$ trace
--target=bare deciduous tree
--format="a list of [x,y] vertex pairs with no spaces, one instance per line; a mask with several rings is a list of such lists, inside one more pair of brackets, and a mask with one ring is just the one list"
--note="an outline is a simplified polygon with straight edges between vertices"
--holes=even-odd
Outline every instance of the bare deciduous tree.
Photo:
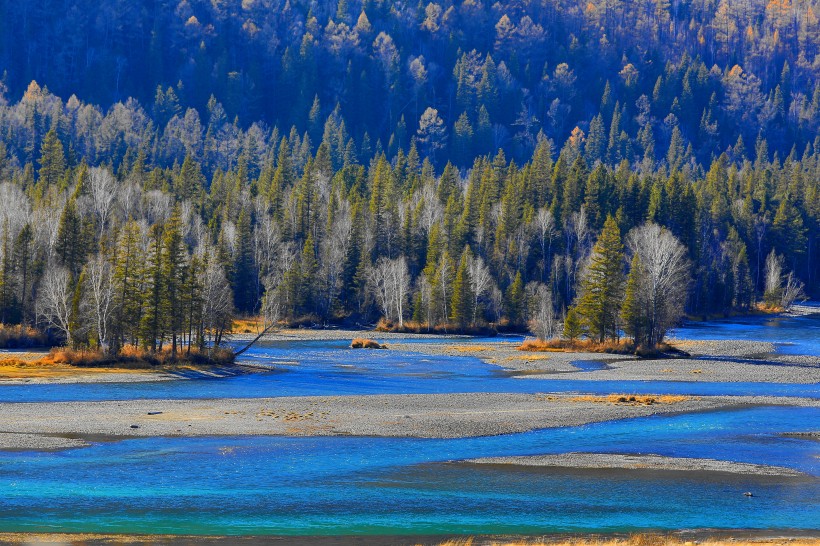
[[223,267],[215,260],[209,260],[203,271],[202,285],[204,306],[202,320],[203,331],[212,337],[214,345],[218,346],[223,339],[226,331],[230,329],[233,312],[233,293],[225,275]]
[[99,234],[101,237],[105,230],[117,193],[117,183],[113,176],[106,168],[96,167],[89,170],[89,189],[92,201],[93,208],[99,223]]
[[38,319],[48,327],[57,330],[65,339],[68,345],[73,344],[72,333],[72,292],[70,284],[70,276],[68,270],[62,267],[53,266],[48,268],[45,276],[41,282],[36,306]]
[[560,321],[556,319],[551,290],[548,286],[542,283],[533,283],[527,288],[530,293],[530,312],[529,329],[539,340],[544,341],[551,339],[558,334],[560,326]]
[[99,254],[90,259],[86,266],[87,292],[92,313],[94,318],[99,347],[108,354],[110,348],[109,339],[109,329],[116,309],[115,300],[115,285],[112,281],[113,269],[110,264],[103,256]]
[[646,326],[646,343],[653,347],[662,341],[668,329],[675,325],[683,315],[690,285],[690,263],[687,257],[686,249],[670,231],[654,223],[647,223],[630,231],[627,237],[627,246],[632,254],[637,254],[641,264],[640,276],[637,280],[638,285],[637,296]]
[[783,256],[777,255],[773,249],[767,257],[765,265],[765,285],[764,300],[767,305],[774,307],[780,307],[786,310],[790,309],[795,301],[807,299],[804,292],[804,284],[793,276],[793,271],[786,274],[783,273],[783,268],[784,260]]
[[385,318],[392,322],[398,322],[399,328],[403,327],[404,316],[410,285],[410,276],[405,257],[392,260],[383,257],[371,268],[369,276],[369,284],[376,297],[377,302]]

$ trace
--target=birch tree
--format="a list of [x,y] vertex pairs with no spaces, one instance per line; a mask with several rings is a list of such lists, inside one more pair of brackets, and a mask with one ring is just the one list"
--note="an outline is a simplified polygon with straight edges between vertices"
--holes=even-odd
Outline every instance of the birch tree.
[[110,262],[100,254],[96,254],[88,263],[86,269],[89,302],[94,320],[98,345],[104,353],[110,353],[110,340],[109,335],[115,314],[115,284],[113,280],[113,268]]
[[635,301],[627,301],[628,305],[641,315],[639,322],[646,330],[636,335],[636,342],[653,347],[662,341],[667,331],[677,323],[683,316],[690,286],[690,272],[691,268],[686,249],[670,231],[654,223],[647,223],[630,231],[627,237],[627,246],[631,254],[638,257],[638,267],[633,267],[627,284],[635,287]]

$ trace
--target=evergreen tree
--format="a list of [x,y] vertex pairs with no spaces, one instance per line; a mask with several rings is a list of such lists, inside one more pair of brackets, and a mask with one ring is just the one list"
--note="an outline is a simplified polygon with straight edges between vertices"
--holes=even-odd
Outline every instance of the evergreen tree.
[[614,218],[609,216],[599,237],[594,246],[587,266],[581,279],[577,309],[590,333],[600,342],[618,336],[618,314],[623,296],[624,286],[624,261],[623,246],[618,225]]
[[39,181],[42,187],[46,188],[57,185],[63,175],[66,168],[65,156],[63,146],[56,133],[55,129],[51,129],[46,135],[41,146],[39,163],[40,167],[38,173]]
[[468,246],[462,254],[453,284],[451,306],[451,312],[450,319],[462,329],[465,329],[472,321],[474,315],[473,310],[475,297],[472,291],[472,284],[470,276],[469,265],[472,255]]

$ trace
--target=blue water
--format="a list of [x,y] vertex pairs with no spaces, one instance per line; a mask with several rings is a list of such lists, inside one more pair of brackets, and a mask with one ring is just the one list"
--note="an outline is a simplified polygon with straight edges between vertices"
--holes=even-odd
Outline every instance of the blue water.
[[[820,529],[820,442],[783,437],[783,432],[817,430],[819,408],[764,407],[671,416],[658,416],[492,437],[448,440],[337,437],[323,438],[241,437],[199,438],[150,438],[98,443],[86,448],[53,452],[0,452],[0,531],[40,531],[207,534],[469,534],[632,531],[698,528]],[[448,357],[396,351],[352,351],[345,342],[266,342],[245,354],[248,361],[275,366],[275,371],[168,382],[0,386],[0,401],[117,400],[140,398],[196,398],[397,393],[498,392],[673,393],[698,395],[755,394],[820,398],[820,385],[635,381],[626,382],[517,378],[473,357]],[[455,461],[471,457],[560,453],[571,451],[646,453],[788,466],[811,476],[801,479],[637,471],[587,471],[466,465]],[[695,339],[745,338],[794,343],[777,349],[817,355],[819,316],[796,319],[754,319],[686,326],[676,331],[677,337]],[[578,375],[602,367],[601,362],[577,361]]]
[[672,331],[670,335],[679,339],[737,339],[774,342],[778,352],[788,354],[798,354],[820,356],[820,303],[814,303],[811,307],[816,307],[818,314],[798,317],[773,316],[769,317],[756,316],[701,322],[692,322]]
[[[820,398],[820,384],[674,382],[670,381],[597,381],[565,379],[569,374],[563,374],[561,379],[512,378],[497,366],[486,364],[474,357],[431,356],[391,350],[377,352],[348,349],[347,341],[264,342],[243,355],[243,360],[277,366],[275,371],[242,374],[229,377],[141,383],[0,385],[0,400],[12,402],[104,400],[184,398],[189,399],[228,397],[246,398],[250,397],[377,394],[417,394],[463,392],[581,392],[597,394],[624,392],[639,394],[664,393],[698,395],[764,395]],[[578,369],[590,371],[602,365],[596,362],[578,361]]]
[[[691,528],[787,528],[820,529],[820,451],[816,442],[780,437],[781,432],[802,430],[806,422],[818,422],[820,410],[777,407],[642,418],[503,436],[452,440],[368,438],[151,438],[99,444],[89,448],[55,453],[0,453],[0,528],[7,531],[31,530],[235,534],[319,534],[532,533]],[[805,479],[780,479],[735,475],[709,475],[635,471],[574,471],[471,466],[449,462],[476,456],[522,455],[568,451],[650,453],[784,465],[813,475]]]

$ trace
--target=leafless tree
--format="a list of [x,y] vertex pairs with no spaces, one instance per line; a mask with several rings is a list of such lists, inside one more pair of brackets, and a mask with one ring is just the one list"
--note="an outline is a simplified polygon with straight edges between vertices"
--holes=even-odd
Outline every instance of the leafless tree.
[[783,273],[783,268],[784,260],[783,256],[777,255],[773,249],[767,257],[765,265],[765,286],[764,299],[767,305],[780,307],[786,310],[790,309],[795,301],[802,301],[806,299],[803,283],[794,277],[793,272],[786,274]]
[[542,283],[531,283],[527,290],[530,294],[530,312],[529,329],[539,340],[544,341],[551,339],[558,334],[560,322],[556,317],[552,297],[552,293],[548,286]]
[[65,339],[67,345],[73,345],[72,330],[72,290],[70,284],[70,276],[68,270],[62,267],[52,266],[47,269],[39,288],[36,310],[38,318],[46,327],[56,329]]
[[90,259],[86,267],[86,276],[88,284],[87,294],[95,324],[99,347],[105,352],[109,352],[109,327],[116,309],[115,298],[115,285],[112,281],[113,269],[109,261],[99,254]]
[[384,316],[388,321],[398,322],[399,328],[403,328],[403,321],[409,293],[410,281],[410,276],[405,257],[401,257],[392,260],[382,257],[370,271],[369,282],[371,289],[375,295],[377,303],[381,309]]
[[472,322],[476,323],[479,310],[479,305],[482,300],[488,298],[491,294],[494,283],[491,272],[480,256],[470,258],[468,265],[468,270],[472,293],[474,297]]
[[627,245],[632,255],[637,254],[641,264],[641,275],[637,297],[646,319],[648,343],[653,346],[662,341],[668,329],[675,325],[683,315],[691,281],[690,276],[691,265],[687,257],[686,249],[670,231],[654,223],[647,223],[630,231],[627,237]]
[[203,331],[212,337],[214,345],[218,346],[224,338],[225,333],[230,327],[233,314],[233,293],[225,275],[223,267],[215,260],[208,260],[207,266],[204,268],[202,281],[204,306],[202,320]]
[[324,277],[326,283],[325,306],[328,311],[338,296],[342,288],[342,277],[345,261],[350,248],[351,237],[353,230],[351,207],[348,200],[340,198],[338,206],[333,218],[333,222],[327,236],[324,240],[322,250]]
[[546,274],[551,261],[551,250],[553,241],[557,235],[555,219],[551,211],[546,208],[540,208],[535,219],[536,232],[540,243],[542,256],[542,281],[546,280]]
[[105,230],[113,204],[117,195],[117,183],[113,176],[107,168],[95,167],[89,170],[89,191],[91,196],[93,208],[99,223],[99,235],[101,237]]

